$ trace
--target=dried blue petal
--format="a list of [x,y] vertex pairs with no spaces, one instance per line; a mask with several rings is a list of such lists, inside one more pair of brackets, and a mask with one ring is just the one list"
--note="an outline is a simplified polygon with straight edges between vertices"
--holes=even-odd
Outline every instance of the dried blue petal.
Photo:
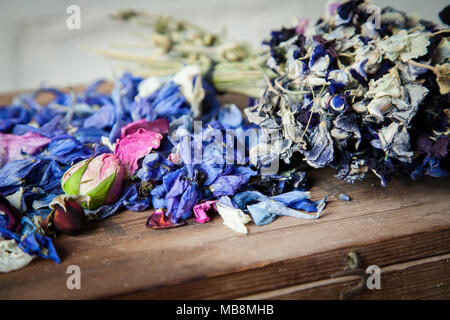
[[291,207],[291,205],[295,205],[295,203],[310,198],[310,194],[309,192],[299,191],[293,191],[285,193],[275,196],[271,197],[273,200],[281,202],[286,205],[286,206]]
[[246,177],[239,175],[227,175],[225,176],[221,176],[216,179],[213,184],[211,184],[209,188],[213,192],[214,197],[227,196],[233,196],[247,181]]
[[37,160],[32,158],[28,158],[28,159],[13,161],[6,163],[6,165],[0,169],[0,192],[1,192],[8,187],[17,187],[21,185],[31,171],[42,164],[41,160]]
[[345,2],[336,8],[339,19],[340,20],[336,21],[336,25],[340,25],[349,23],[354,14],[357,10],[357,7],[364,1],[362,0],[353,0]]
[[165,174],[172,170],[174,164],[169,160],[163,157],[158,153],[151,153],[144,157],[142,163],[142,167],[138,170],[136,174],[140,179],[144,181],[155,180],[160,181]]
[[225,128],[236,128],[242,125],[243,119],[241,110],[234,104],[230,104],[232,105],[225,105],[220,108],[218,115],[218,119]]
[[176,212],[171,212],[173,217],[173,221],[185,220],[191,216],[193,211],[193,207],[197,204],[200,199],[200,195],[197,184],[195,182],[191,182],[187,187],[180,199]]
[[361,84],[365,87],[367,87],[368,86],[367,75],[364,69],[365,66],[368,61],[368,58],[365,59],[357,64],[355,68],[351,68],[350,70],[350,74]]
[[105,131],[96,127],[89,127],[87,128],[80,128],[74,133],[75,138],[83,144],[95,143],[100,144],[103,136],[108,136],[108,135],[107,131]]
[[254,202],[255,201],[259,201],[263,200],[268,199],[268,197],[259,192],[255,191],[248,190],[235,194],[232,199],[233,201],[240,209],[245,210],[248,203]]
[[312,219],[318,219],[321,215],[323,209],[321,206],[314,215],[301,212],[302,211],[292,209],[284,205],[283,203],[269,199],[271,200],[264,200],[257,203],[248,205],[247,208],[252,216],[252,218],[257,225],[262,225],[270,223],[279,215],[289,216],[299,218],[311,220]]
[[233,171],[233,175],[236,175],[243,176],[246,180],[247,183],[249,181],[251,177],[255,176],[259,173],[258,172],[257,170],[254,170],[248,166],[235,166]]
[[98,111],[97,111],[86,119],[84,121],[83,128],[95,127],[101,129],[108,128],[112,127],[116,121],[116,114],[115,107],[108,99],[104,99],[103,104]]
[[307,161],[312,167],[316,168],[320,168],[324,167],[333,161],[334,155],[333,141],[327,128],[325,122],[321,122],[319,126],[315,130],[313,134],[311,143],[312,147],[311,150],[304,152]]
[[[310,195],[308,192],[294,191],[278,195],[270,198],[259,192],[253,191],[245,191],[235,195],[232,200],[243,210],[248,209],[256,225],[264,225],[270,223],[278,217],[278,216],[283,215],[306,219],[316,219],[320,217],[322,211],[325,206],[326,196],[323,200],[315,202],[309,200]],[[315,215],[307,214],[298,210],[303,210],[309,212],[316,212]]]
[[183,194],[186,189],[190,183],[186,178],[184,175],[180,175],[174,181],[167,193],[166,195],[168,198],[171,197],[175,197]]
[[23,240],[18,243],[19,248],[26,253],[32,255],[36,255],[43,258],[50,259],[58,263],[62,262],[61,261],[58,255],[51,239],[36,232],[31,232],[26,235]]
[[346,201],[347,202],[351,200],[349,196],[348,195],[344,193],[340,193],[339,195],[339,199],[343,201]]
[[139,192],[137,183],[131,187],[131,190],[129,196],[125,199],[123,203],[126,208],[127,209],[131,211],[137,212],[141,212],[147,210],[150,206],[150,200],[147,196],[147,198],[140,198]]
[[170,81],[163,86],[155,93],[154,99],[151,103],[152,112],[154,115],[150,120],[157,118],[163,117],[168,118],[177,117],[189,112],[189,106],[185,98],[179,90],[179,86],[172,81]]
[[342,112],[343,111],[348,107],[346,100],[346,96],[342,94],[341,95],[337,95],[332,98],[330,102],[330,107],[336,111]]
[[201,177],[200,181],[202,186],[208,186],[212,184],[223,172],[223,165],[216,164],[212,163],[214,164],[200,164],[195,166],[196,170],[200,173]]
[[7,107],[0,107],[0,132],[9,132],[9,130],[17,124],[26,124],[30,122],[32,116],[31,112],[24,108],[20,106],[13,106]]

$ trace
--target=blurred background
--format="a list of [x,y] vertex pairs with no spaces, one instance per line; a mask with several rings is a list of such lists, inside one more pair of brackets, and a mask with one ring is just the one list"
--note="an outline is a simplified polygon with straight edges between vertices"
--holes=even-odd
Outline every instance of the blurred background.
[[[0,92],[37,88],[43,84],[51,86],[63,86],[71,84],[85,84],[100,78],[113,79],[119,72],[112,61],[90,52],[87,48],[111,48],[110,44],[114,42],[135,42],[139,39],[133,35],[133,28],[121,22],[111,20],[107,15],[119,8],[133,8],[166,14],[193,22],[214,32],[219,32],[226,27],[228,37],[238,40],[246,40],[255,45],[260,45],[261,41],[274,29],[291,25],[294,18],[310,18],[312,22],[322,16],[327,0],[221,0],[130,0],[126,1],[112,0],[81,1],[51,0],[0,0],[0,68]],[[375,0],[371,2],[381,7],[391,5],[398,9],[417,13],[425,19],[440,23],[438,13],[448,4],[448,0],[431,0],[425,1],[399,0],[395,1]],[[69,5],[78,5],[81,10],[81,29],[69,30],[66,26],[66,21],[69,16],[66,12]]]

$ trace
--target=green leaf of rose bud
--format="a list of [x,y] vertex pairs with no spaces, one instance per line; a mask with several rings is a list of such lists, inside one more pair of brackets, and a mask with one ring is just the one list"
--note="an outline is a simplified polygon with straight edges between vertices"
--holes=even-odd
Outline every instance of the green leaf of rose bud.
[[87,196],[91,197],[90,198],[90,200],[86,203],[88,204],[83,204],[84,207],[91,210],[95,209],[99,207],[104,204],[109,192],[110,192],[111,187],[115,180],[117,171],[116,171],[110,175],[105,179],[99,183],[99,185],[87,193]]
[[69,173],[70,169],[66,172],[62,178],[61,183],[63,191],[67,194],[72,195],[77,195],[79,194],[79,190],[80,182],[85,171],[89,163],[92,159],[91,158],[84,161],[85,163],[76,171],[68,177],[66,181],[64,181],[65,176]]

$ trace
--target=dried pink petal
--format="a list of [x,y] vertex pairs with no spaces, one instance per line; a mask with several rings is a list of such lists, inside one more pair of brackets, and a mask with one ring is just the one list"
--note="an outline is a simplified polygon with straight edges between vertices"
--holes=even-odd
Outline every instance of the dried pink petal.
[[162,118],[151,121],[147,121],[143,119],[133,122],[127,125],[121,129],[121,138],[134,133],[140,128],[162,134],[167,134],[169,130],[169,120],[166,118]]
[[159,148],[160,142],[163,137],[160,133],[158,133],[140,128],[134,133],[130,134],[120,139],[119,139],[115,146],[115,154],[118,156],[125,168],[128,176],[132,175],[136,171],[138,167],[138,160],[148,154],[154,149]]
[[20,160],[25,158],[25,154],[33,155],[40,149],[50,143],[50,139],[39,134],[29,131],[23,135],[7,134],[0,133],[0,168],[9,161]]
[[216,207],[215,206],[216,200],[212,200],[210,201],[206,201],[198,204],[194,206],[193,210],[195,215],[195,220],[199,223],[205,223],[211,220],[207,214],[207,211],[217,211]]
[[175,164],[179,164],[181,160],[181,157],[179,153],[177,152],[178,153],[173,153],[169,154],[168,159],[170,161]]

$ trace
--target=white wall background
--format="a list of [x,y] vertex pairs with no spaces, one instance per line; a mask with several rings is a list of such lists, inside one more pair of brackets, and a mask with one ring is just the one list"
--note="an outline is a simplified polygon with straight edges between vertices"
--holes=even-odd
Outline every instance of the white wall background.
[[[125,1],[107,0],[0,0],[0,92],[23,89],[35,88],[44,82],[48,85],[62,85],[87,83],[98,78],[113,78],[114,70],[111,61],[96,55],[83,48],[89,47],[98,48],[110,48],[109,44],[113,42],[132,42],[137,39],[130,33],[132,29],[119,22],[110,20],[107,14],[119,8],[141,8],[156,13],[164,13],[192,21],[213,31],[219,32],[226,25],[229,38],[246,40],[256,45],[273,30],[283,25],[289,25],[293,18],[310,18],[313,22],[322,14],[326,0],[193,0],[189,1],[175,0],[131,0]],[[448,0],[434,0],[422,1],[400,0],[394,1],[374,0],[373,3],[380,6],[392,5],[399,9],[417,13],[426,19],[439,22],[438,12],[448,4]],[[81,30],[67,30],[66,25],[66,9],[71,3],[81,7]]]

